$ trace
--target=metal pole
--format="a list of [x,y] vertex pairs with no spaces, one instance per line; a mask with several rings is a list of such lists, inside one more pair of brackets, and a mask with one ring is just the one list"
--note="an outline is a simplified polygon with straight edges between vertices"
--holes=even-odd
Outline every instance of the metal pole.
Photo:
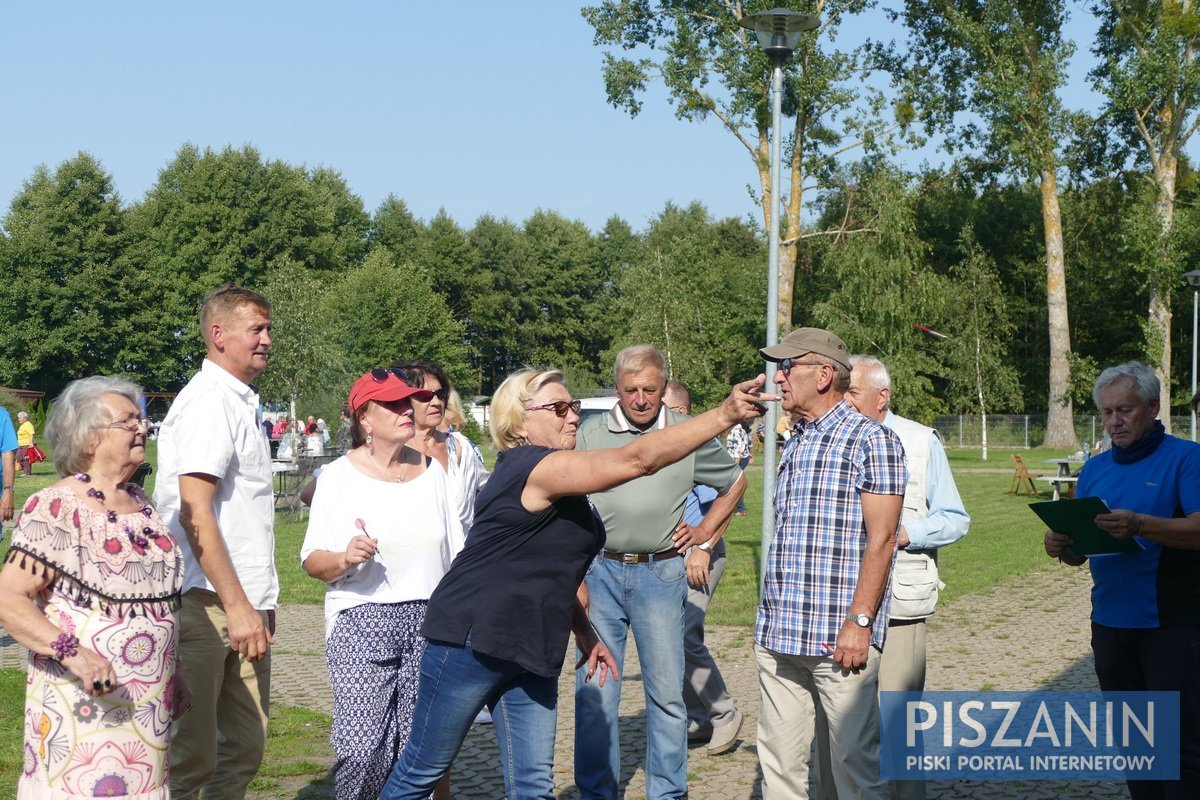
[[[770,150],[770,219],[768,227],[768,258],[766,332],[766,347],[778,343],[779,271],[779,236],[781,148],[781,104],[783,59],[773,58],[771,87],[772,101],[772,120]],[[773,538],[775,521],[774,501],[776,470],[776,426],[780,411],[777,403],[770,403],[766,414],[763,459],[763,492],[761,526],[760,575],[760,597],[765,577],[769,548]],[[773,391],[776,368],[774,362],[768,362],[766,372],[766,391]]]
[[[1193,318],[1192,353],[1192,397],[1195,397],[1197,390],[1197,328],[1198,316],[1200,316],[1200,289],[1194,289]],[[1197,424],[1196,415],[1194,412],[1190,414],[1191,420],[1190,432],[1192,442],[1196,441],[1196,430]],[[1192,402],[1189,397],[1189,409]]]

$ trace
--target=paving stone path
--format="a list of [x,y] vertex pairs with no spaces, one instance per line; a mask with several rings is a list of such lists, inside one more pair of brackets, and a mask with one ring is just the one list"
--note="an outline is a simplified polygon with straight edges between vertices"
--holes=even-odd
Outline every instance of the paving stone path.
[[[930,622],[928,688],[943,690],[1095,690],[1096,686],[1089,645],[1089,578],[1086,571],[1047,564],[1046,569],[1013,581],[986,594],[965,597],[944,606]],[[689,763],[690,796],[695,800],[761,799],[755,742],[758,696],[750,629],[712,626],[706,634],[733,696],[746,718],[740,746],[732,753],[711,757],[701,748],[692,750]],[[273,702],[329,712],[332,703],[323,655],[323,621],[321,607],[292,605],[280,609],[273,669]],[[1013,782],[946,781],[930,783],[929,798],[1128,798],[1123,782]],[[645,708],[635,646],[628,647],[621,709],[622,783],[627,798],[644,797],[644,771]],[[475,725],[454,766],[454,797],[492,800],[503,797],[497,752],[491,726]],[[572,783],[573,676],[565,670],[561,680],[555,775],[559,800],[574,800],[579,796]],[[5,635],[0,637],[0,667],[22,666],[24,652]],[[329,760],[327,752],[312,755]]]

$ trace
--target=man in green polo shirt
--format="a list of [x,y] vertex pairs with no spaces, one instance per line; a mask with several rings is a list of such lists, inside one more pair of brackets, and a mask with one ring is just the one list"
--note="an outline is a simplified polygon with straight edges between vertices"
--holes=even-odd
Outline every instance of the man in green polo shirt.
[[[646,793],[649,800],[687,797],[687,718],[683,695],[684,666],[683,625],[687,588],[684,559],[679,556],[691,546],[709,547],[732,514],[747,485],[740,469],[716,439],[692,455],[653,474],[590,497],[606,527],[606,548],[593,562],[586,579],[590,620],[619,663],[623,664],[627,635],[631,629],[637,644],[647,707]],[[590,419],[578,430],[576,450],[589,450],[623,446],[636,436],[685,419],[662,404],[667,372],[662,353],[650,345],[635,345],[619,352],[614,369],[618,403],[610,413]],[[575,779],[583,800],[617,799],[621,764],[618,731],[620,685],[612,681],[601,687],[578,672],[576,696]],[[703,521],[678,540],[672,539],[692,487],[703,484],[720,492]]]

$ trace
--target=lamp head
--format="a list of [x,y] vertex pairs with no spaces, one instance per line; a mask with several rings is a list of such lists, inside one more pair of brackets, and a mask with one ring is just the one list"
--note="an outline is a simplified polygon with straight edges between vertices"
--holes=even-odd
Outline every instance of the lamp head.
[[1200,269],[1199,269],[1183,273],[1189,285],[1200,290]]
[[760,47],[765,51],[772,60],[781,63],[788,60],[798,45],[802,33],[817,28],[820,23],[819,17],[777,7],[768,11],[743,16],[739,23],[743,27],[754,31]]

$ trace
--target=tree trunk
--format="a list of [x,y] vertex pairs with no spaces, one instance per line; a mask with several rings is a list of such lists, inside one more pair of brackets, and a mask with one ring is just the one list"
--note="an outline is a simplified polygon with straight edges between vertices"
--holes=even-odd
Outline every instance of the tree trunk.
[[1041,169],[1040,183],[1045,250],[1049,343],[1049,389],[1047,422],[1044,446],[1060,448],[1075,448],[1077,443],[1073,425],[1073,409],[1070,394],[1070,340],[1068,306],[1065,279],[1062,224],[1054,167]]
[[[1171,434],[1171,335],[1171,277],[1151,274],[1147,338],[1150,356],[1161,384],[1159,417],[1167,432]],[[1157,261],[1159,265],[1172,263],[1169,252],[1174,210],[1176,181],[1178,163],[1174,148],[1170,147],[1164,149],[1157,161],[1154,171],[1157,190],[1155,205],[1155,213],[1160,225],[1160,256]]]

